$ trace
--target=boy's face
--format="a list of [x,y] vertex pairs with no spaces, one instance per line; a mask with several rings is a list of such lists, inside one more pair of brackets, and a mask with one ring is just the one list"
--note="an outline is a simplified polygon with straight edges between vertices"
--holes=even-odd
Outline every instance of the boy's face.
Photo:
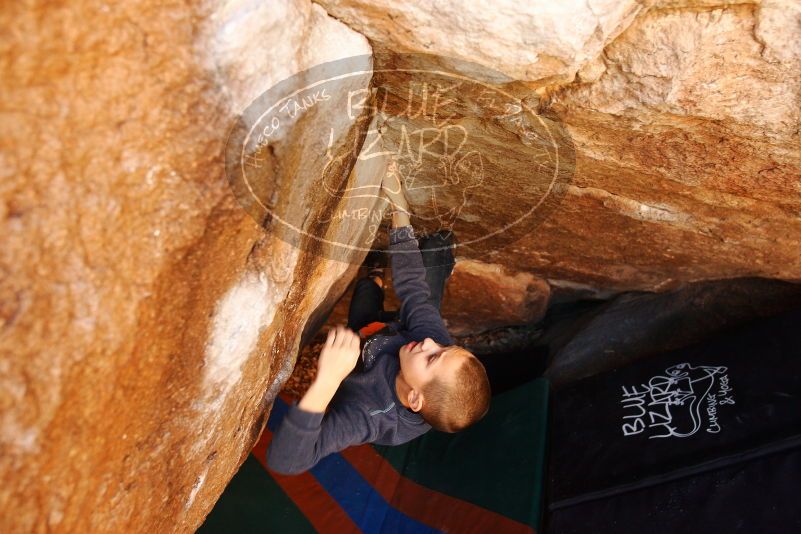
[[466,359],[473,356],[465,351],[456,350],[451,346],[440,345],[430,338],[426,338],[420,342],[411,342],[401,347],[399,354],[403,377],[410,387],[418,391],[436,375],[447,381],[451,379]]

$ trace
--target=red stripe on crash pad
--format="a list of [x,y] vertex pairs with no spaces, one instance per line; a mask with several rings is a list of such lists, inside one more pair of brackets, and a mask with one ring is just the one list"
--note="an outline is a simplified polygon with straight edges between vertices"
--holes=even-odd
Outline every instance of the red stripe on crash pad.
[[448,532],[493,532],[531,534],[535,532],[532,527],[487,509],[425,487],[403,476],[368,444],[346,449],[340,453],[374,488],[389,504],[404,514],[431,527]]
[[252,452],[268,473],[295,504],[318,532],[352,533],[356,534],[361,532],[353,521],[330,495],[308,471],[297,475],[282,475],[269,470],[266,464],[266,452],[273,435],[265,425],[263,432]]

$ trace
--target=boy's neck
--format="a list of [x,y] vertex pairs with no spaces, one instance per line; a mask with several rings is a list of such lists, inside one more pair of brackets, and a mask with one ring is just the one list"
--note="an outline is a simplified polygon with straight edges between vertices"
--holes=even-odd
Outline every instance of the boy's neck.
[[395,380],[395,390],[396,394],[402,405],[408,409],[410,407],[407,400],[409,392],[411,388],[402,376],[402,372],[399,370]]

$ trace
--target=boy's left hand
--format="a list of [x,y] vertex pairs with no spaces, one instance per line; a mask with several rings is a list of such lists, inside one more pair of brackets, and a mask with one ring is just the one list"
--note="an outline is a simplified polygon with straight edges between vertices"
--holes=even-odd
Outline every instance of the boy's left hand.
[[359,335],[342,325],[338,325],[329,331],[326,342],[320,353],[318,364],[318,374],[317,379],[332,385],[338,386],[354,368],[361,353]]
[[298,404],[298,408],[307,412],[324,413],[340,384],[354,368],[361,353],[359,335],[341,325],[329,330],[327,340],[320,354],[318,362],[318,374]]

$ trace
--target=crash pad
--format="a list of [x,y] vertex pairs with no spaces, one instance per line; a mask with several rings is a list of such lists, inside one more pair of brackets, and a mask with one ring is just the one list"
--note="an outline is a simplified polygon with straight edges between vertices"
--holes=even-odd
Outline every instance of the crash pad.
[[648,532],[652,534],[682,532],[801,532],[801,510],[798,506],[801,481],[801,309],[741,324],[687,347],[651,356],[634,364],[574,382],[553,394],[549,479],[549,531],[560,534],[610,532]]
[[467,430],[453,434],[432,431],[404,445],[392,447],[367,444],[350,448],[323,458],[316,466],[302,475],[285,476],[266,469],[266,451],[274,431],[288,408],[291,399],[281,396],[276,400],[266,427],[251,457],[241,467],[200,530],[207,533],[227,531],[248,532],[278,531],[305,532],[485,532],[489,531],[530,533],[538,531],[541,519],[549,384],[546,379],[537,379],[493,397],[489,412],[482,420]]

